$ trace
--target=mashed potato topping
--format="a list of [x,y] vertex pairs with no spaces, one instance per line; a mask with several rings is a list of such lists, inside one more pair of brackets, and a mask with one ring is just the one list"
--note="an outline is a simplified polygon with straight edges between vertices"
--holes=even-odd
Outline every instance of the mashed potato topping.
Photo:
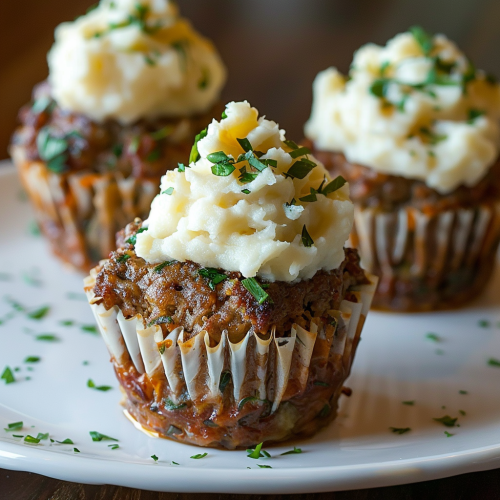
[[214,104],[225,81],[226,72],[219,56],[211,43],[197,33],[185,19],[180,18],[174,2],[167,0],[102,0],[96,8],[72,22],[60,24],[55,33],[55,43],[48,55],[49,79],[54,97],[61,107],[84,114],[97,121],[113,118],[124,124],[130,123],[142,118],[153,118],[157,116],[184,116],[205,112]]
[[150,263],[161,262],[173,259],[181,261],[191,260],[204,266],[240,272],[246,277],[258,276],[271,281],[290,281],[310,278],[319,270],[331,270],[337,268],[344,259],[344,247],[353,223],[353,206],[349,198],[348,186],[341,177],[332,181],[324,167],[313,158],[307,149],[285,140],[284,131],[274,122],[258,116],[258,111],[246,102],[233,102],[228,104],[221,120],[215,120],[198,137],[192,152],[189,166],[180,165],[178,170],[167,172],[161,183],[161,193],[153,201],[148,223],[148,230],[137,235],[136,253]]
[[333,68],[320,72],[314,83],[314,99],[311,117],[305,128],[306,135],[313,141],[318,149],[343,152],[349,161],[367,166],[381,172],[425,181],[427,185],[442,193],[448,193],[460,185],[473,186],[481,179],[498,156],[500,143],[500,87],[493,78],[476,69],[460,50],[443,35],[430,36],[419,28],[412,28],[411,32],[396,35],[385,47],[369,44],[357,50],[347,79]]

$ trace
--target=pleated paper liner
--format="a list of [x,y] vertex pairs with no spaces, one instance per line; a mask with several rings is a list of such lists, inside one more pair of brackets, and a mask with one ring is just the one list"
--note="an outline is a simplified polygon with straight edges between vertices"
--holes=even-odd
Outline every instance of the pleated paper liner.
[[116,232],[136,217],[147,217],[152,200],[159,190],[160,177],[148,179],[125,178],[120,172],[103,173],[73,172],[62,174],[55,173],[48,169],[44,162],[27,160],[23,147],[12,145],[11,154],[14,162],[18,169],[24,186],[34,206],[37,221],[43,233],[50,242],[53,253],[72,266],[86,272],[102,258],[107,256],[116,247],[115,240]]
[[[311,433],[335,416],[337,401],[344,382],[349,374],[359,337],[375,291],[377,278],[370,275],[370,284],[353,287],[350,291],[357,301],[342,300],[338,311],[330,311],[330,316],[336,320],[323,328],[320,321],[313,318],[307,330],[294,323],[289,337],[275,337],[275,328],[262,336],[250,330],[239,343],[232,343],[224,332],[219,343],[215,346],[208,332],[204,330],[191,337],[180,327],[172,330],[164,340],[161,327],[157,325],[146,327],[141,315],[126,319],[117,306],[107,310],[93,291],[96,274],[95,268],[84,282],[87,296],[103,338],[108,348],[118,376],[127,394],[127,416],[138,421],[138,426],[148,433],[204,446],[221,446],[231,448],[251,445],[265,440],[276,441],[285,439],[299,432]],[[159,417],[157,408],[151,412],[152,400],[137,398],[137,391],[132,391],[131,372],[135,381],[142,380],[141,390],[144,394],[152,387],[169,403]],[[254,403],[260,408],[260,420],[248,414],[250,410],[255,410]],[[287,415],[287,402],[293,405],[293,418]],[[187,401],[191,407],[186,418]]]
[[492,273],[500,237],[500,203],[485,203],[475,207],[441,211],[431,214],[409,207],[393,212],[385,212],[372,208],[355,207],[355,223],[350,243],[359,249],[363,268],[380,276],[380,283],[374,298],[374,306],[382,309],[408,311],[440,309],[458,306],[470,300],[483,290]]

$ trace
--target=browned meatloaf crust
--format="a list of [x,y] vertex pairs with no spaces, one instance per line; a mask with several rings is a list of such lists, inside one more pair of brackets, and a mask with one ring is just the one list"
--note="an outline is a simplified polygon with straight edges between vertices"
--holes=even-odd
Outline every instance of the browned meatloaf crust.
[[500,158],[495,164],[491,166],[484,178],[472,187],[460,186],[450,193],[442,194],[427,186],[424,181],[381,173],[371,168],[358,164],[349,162],[342,153],[323,151],[315,149],[311,141],[307,140],[303,142],[312,150],[315,157],[323,163],[333,176],[341,175],[349,182],[350,190],[350,196],[353,202],[364,207],[376,207],[386,211],[393,211],[405,206],[412,206],[426,212],[433,213],[444,210],[474,206],[484,201],[500,199]]
[[[442,194],[427,186],[423,181],[380,173],[371,168],[349,162],[342,153],[316,150],[311,141],[304,141],[333,176],[341,175],[349,182],[351,198],[355,204],[356,210],[365,213],[372,212],[371,223],[361,231],[357,219],[351,237],[354,245],[362,249],[370,248],[372,257],[366,261],[362,251],[361,257],[368,270],[381,278],[373,303],[374,308],[395,311],[424,311],[457,307],[475,298],[484,288],[492,274],[500,234],[498,226],[496,205],[500,199],[500,160],[491,166],[484,178],[472,187],[461,186],[447,194]],[[466,209],[472,213],[472,228],[480,227],[481,210],[492,214],[482,241],[474,241],[472,229],[460,254],[452,246],[459,237],[459,218]],[[390,254],[395,249],[400,222],[398,218],[406,210],[408,215],[406,243],[400,258],[396,260]],[[453,214],[453,221],[448,231],[451,236],[446,236],[439,225],[447,212]],[[417,233],[417,216],[427,221],[424,232]],[[379,231],[376,219],[384,217],[384,232]],[[380,257],[379,248],[388,248],[386,261]]]
[[140,313],[147,324],[160,321],[165,334],[182,325],[187,332],[194,334],[206,329],[218,344],[222,330],[227,330],[231,342],[239,342],[251,327],[258,333],[266,334],[272,326],[276,326],[276,336],[283,336],[289,332],[294,322],[305,328],[309,325],[311,317],[328,317],[327,310],[337,310],[350,286],[370,283],[359,265],[359,259],[356,249],[346,249],[346,258],[339,268],[330,272],[318,271],[313,278],[295,283],[279,282],[263,282],[270,299],[259,305],[255,298],[240,282],[244,278],[240,273],[220,271],[229,277],[211,289],[208,280],[199,273],[203,267],[193,262],[182,262],[172,261],[163,267],[157,264],[149,264],[135,254],[133,245],[126,242],[140,227],[140,223],[128,224],[124,233],[117,237],[123,246],[111,255],[98,274],[94,290],[96,297],[102,297],[106,310],[118,305],[126,319]]
[[34,89],[32,102],[22,108],[19,114],[21,126],[14,135],[12,142],[25,148],[27,160],[41,160],[37,144],[37,138],[41,129],[49,131],[51,137],[64,140],[68,147],[61,153],[66,159],[61,167],[57,162],[49,163],[49,169],[53,164],[55,173],[63,173],[79,171],[89,171],[99,173],[106,173],[110,171],[121,171],[125,177],[144,178],[159,178],[167,170],[176,168],[179,163],[187,163],[194,136],[209,123],[215,110],[203,115],[187,118],[162,118],[146,121],[142,120],[130,125],[125,126],[112,119],[98,124],[82,114],[69,111],[61,108],[51,98],[48,82],[43,82]]
[[[229,448],[248,447],[263,441],[278,441],[300,435],[310,435],[335,418],[339,398],[357,347],[358,337],[347,341],[345,353],[335,353],[331,346],[334,338],[345,338],[346,328],[342,319],[337,320],[329,315],[344,300],[358,301],[348,287],[370,283],[359,264],[357,250],[346,248],[346,259],[337,270],[317,273],[312,279],[294,283],[260,281],[271,299],[261,305],[241,284],[242,276],[235,272],[226,272],[228,278],[211,289],[205,277],[199,274],[201,267],[193,262],[175,262],[158,269],[158,265],[148,264],[135,254],[133,245],[125,242],[140,228],[141,222],[137,221],[118,236],[120,247],[98,270],[94,292],[106,309],[118,306],[126,318],[141,313],[147,325],[155,322],[161,326],[164,337],[177,326],[183,326],[190,337],[203,329],[208,331],[214,344],[218,343],[222,329],[226,330],[232,343],[238,342],[251,327],[265,336],[272,326],[276,326],[276,337],[288,337],[293,322],[308,328],[313,317],[319,321],[321,334],[317,339],[309,366],[307,380],[302,388],[289,384],[277,411],[271,412],[271,402],[253,396],[235,402],[230,372],[223,372],[220,384],[221,399],[191,400],[187,391],[180,395],[181,404],[172,404],[168,382],[164,376],[149,376],[138,372],[130,359],[118,363],[114,360],[115,371],[126,396],[124,404],[129,413],[145,428],[161,436],[197,445]],[[300,370],[299,365],[292,365],[291,371]]]

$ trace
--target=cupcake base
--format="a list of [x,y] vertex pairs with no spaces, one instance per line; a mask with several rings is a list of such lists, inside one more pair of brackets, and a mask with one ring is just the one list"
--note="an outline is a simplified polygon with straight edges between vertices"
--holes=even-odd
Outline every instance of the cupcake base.
[[85,290],[102,335],[109,350],[117,377],[124,392],[126,410],[142,429],[155,436],[207,447],[244,448],[263,442],[283,441],[299,435],[311,435],[335,418],[339,398],[345,381],[349,374],[364,323],[378,280],[368,275],[364,283],[339,290],[344,299],[340,300],[338,310],[328,310],[328,323],[322,318],[310,318],[307,329],[294,323],[286,336],[278,336],[276,326],[265,332],[250,330],[234,343],[224,330],[218,342],[204,329],[195,334],[186,332],[183,327],[177,327],[166,333],[160,324],[146,324],[141,314],[125,317],[117,305],[106,310],[102,298],[95,296],[94,291],[98,269],[94,269],[85,281]]

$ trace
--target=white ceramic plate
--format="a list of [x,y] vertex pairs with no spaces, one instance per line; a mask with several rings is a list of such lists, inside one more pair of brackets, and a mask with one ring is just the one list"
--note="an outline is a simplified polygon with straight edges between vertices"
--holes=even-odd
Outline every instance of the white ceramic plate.
[[[14,370],[15,382],[8,384],[0,379],[0,467],[34,472],[61,479],[87,483],[107,483],[160,491],[242,493],[293,493],[363,488],[434,479],[456,474],[500,467],[500,368],[487,364],[491,358],[500,359],[500,315],[496,310],[494,298],[499,296],[500,278],[498,274],[488,292],[473,306],[456,312],[413,315],[370,314],[348,384],[354,390],[351,398],[343,398],[338,421],[311,439],[268,448],[273,458],[253,460],[244,451],[205,450],[165,440],[153,439],[136,430],[124,416],[119,403],[121,397],[105,347],[99,336],[82,330],[82,325],[93,325],[92,315],[81,291],[82,276],[64,269],[49,253],[42,238],[29,233],[33,216],[28,202],[20,195],[21,189],[12,167],[0,167],[0,372],[7,366]],[[12,435],[36,435],[47,432],[54,441],[72,440],[75,445],[63,445],[46,439],[31,445]],[[48,304],[50,312],[38,321],[12,306],[13,299],[30,312]],[[92,442],[88,431],[96,431],[118,439],[119,448],[112,450],[110,441]],[[458,418],[456,427],[446,427],[432,419],[447,415]],[[105,393],[86,387],[89,377],[98,385],[111,385],[113,389]],[[17,421],[24,421],[22,430],[7,432],[2,429]],[[59,341],[36,340],[40,334],[56,335]],[[304,453],[279,456],[296,445]],[[392,433],[388,428],[412,428],[405,434]],[[40,356],[39,363],[24,363],[26,356]],[[209,453],[204,459],[189,458],[204,451]],[[427,337],[428,332],[439,336],[439,343]],[[74,326],[62,326],[63,320],[73,320]],[[401,403],[414,400],[413,406]],[[258,464],[273,467],[259,469]],[[156,464],[150,456],[160,458]]]

